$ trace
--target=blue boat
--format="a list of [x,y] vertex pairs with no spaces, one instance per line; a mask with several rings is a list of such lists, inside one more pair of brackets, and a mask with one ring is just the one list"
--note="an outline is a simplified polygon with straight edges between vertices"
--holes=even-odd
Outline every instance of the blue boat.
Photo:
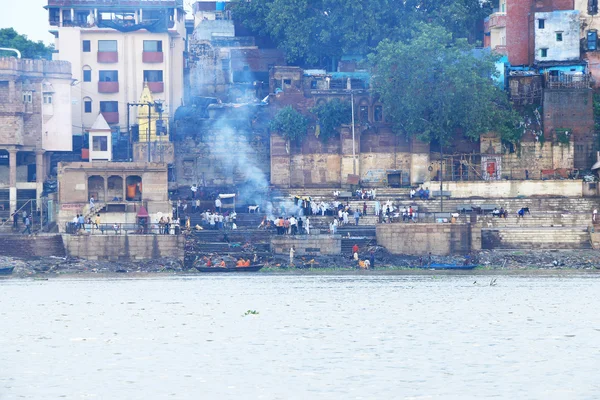
[[8,267],[4,268],[0,268],[0,275],[9,275],[13,273],[14,267]]
[[477,267],[477,265],[472,265],[468,264],[464,265],[451,264],[437,263],[431,263],[430,265],[426,265],[419,268],[429,269],[440,270],[471,270]]

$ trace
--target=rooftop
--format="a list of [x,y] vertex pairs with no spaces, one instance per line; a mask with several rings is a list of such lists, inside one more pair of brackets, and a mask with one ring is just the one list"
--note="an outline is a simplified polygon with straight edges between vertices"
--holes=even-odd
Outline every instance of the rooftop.
[[48,0],[48,7],[87,7],[92,8],[115,7],[120,7],[155,8],[174,7],[179,8],[183,7],[183,0]]

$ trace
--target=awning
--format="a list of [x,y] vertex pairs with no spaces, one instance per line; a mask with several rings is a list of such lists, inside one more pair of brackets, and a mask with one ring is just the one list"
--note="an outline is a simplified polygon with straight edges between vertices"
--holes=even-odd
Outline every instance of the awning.
[[149,215],[145,207],[143,206],[141,206],[137,214],[137,217],[140,218],[145,218],[149,217]]
[[219,198],[222,199],[234,198],[237,195],[233,194],[219,194]]

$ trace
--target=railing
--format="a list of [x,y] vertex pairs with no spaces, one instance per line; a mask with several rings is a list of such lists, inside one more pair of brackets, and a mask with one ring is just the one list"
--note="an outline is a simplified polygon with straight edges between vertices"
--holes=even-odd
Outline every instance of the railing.
[[170,224],[168,232],[166,230],[164,225],[154,224],[143,225],[134,223],[102,223],[98,224],[92,223],[86,223],[82,224],[71,222],[65,223],[65,233],[70,234],[114,235],[130,235],[134,234],[143,235],[176,235],[180,234],[182,229],[179,224]]
[[553,76],[546,73],[544,76],[544,84],[545,88],[550,89],[587,89],[591,88],[591,83],[592,79],[590,74],[582,74],[578,75],[572,74],[562,74],[557,76]]

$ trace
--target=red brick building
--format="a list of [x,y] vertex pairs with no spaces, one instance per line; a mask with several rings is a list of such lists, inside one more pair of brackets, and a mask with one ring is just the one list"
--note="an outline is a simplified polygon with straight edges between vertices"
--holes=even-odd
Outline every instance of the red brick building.
[[536,12],[548,12],[574,9],[574,0],[507,0],[506,11],[506,44],[510,65],[529,65],[533,63],[534,59],[534,17]]

